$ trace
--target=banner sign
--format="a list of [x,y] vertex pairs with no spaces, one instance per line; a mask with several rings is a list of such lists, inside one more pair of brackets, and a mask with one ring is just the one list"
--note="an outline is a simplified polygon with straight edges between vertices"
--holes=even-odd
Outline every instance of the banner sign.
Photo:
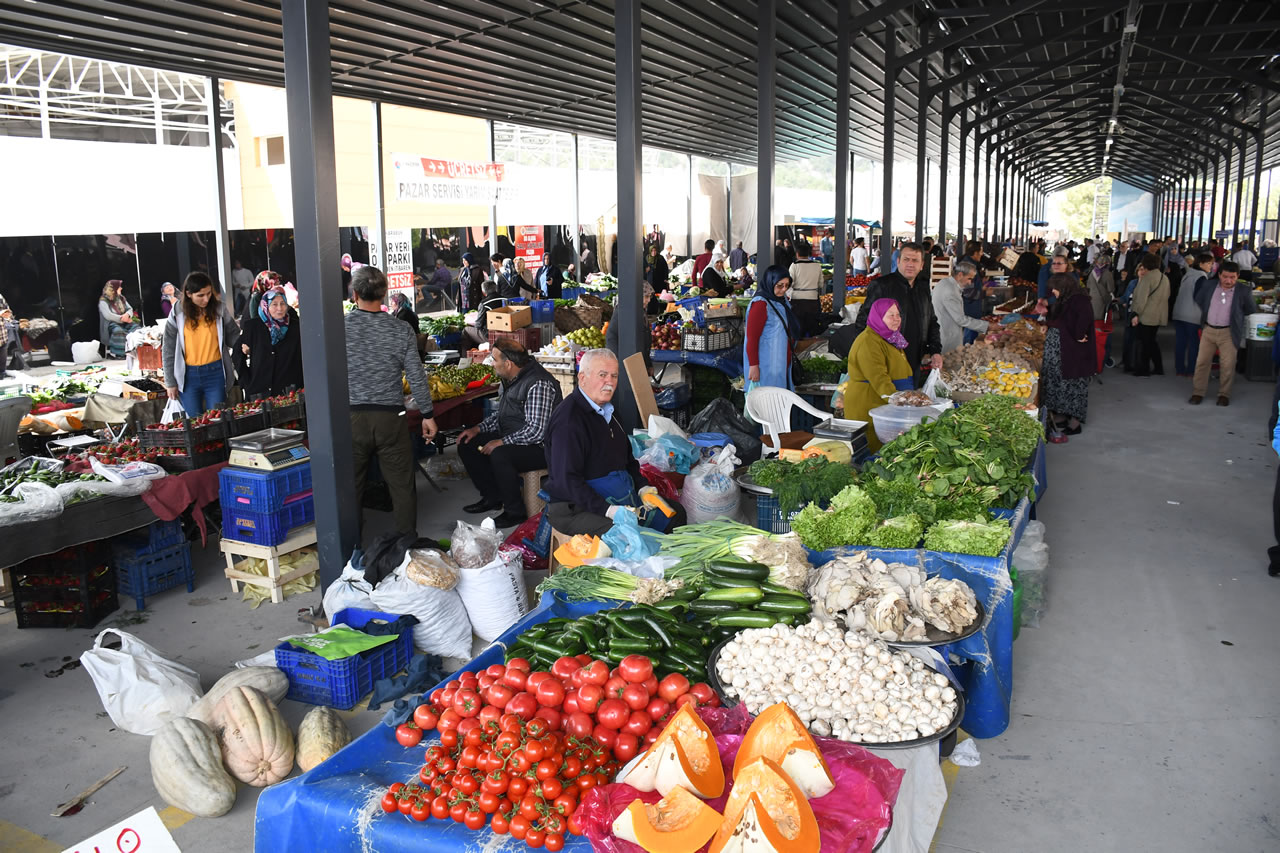
[[431,204],[492,206],[500,201],[513,200],[513,188],[504,182],[505,164],[477,161],[443,160],[397,153],[392,155],[397,200]]
[[387,275],[389,283],[388,296],[395,292],[403,292],[408,297],[410,306],[414,303],[413,287],[414,283],[411,229],[388,229],[384,240],[379,238],[375,230],[374,239],[370,241],[370,253],[371,265],[380,269]]
[[516,256],[525,258],[527,264],[532,260],[532,267],[537,268],[541,263],[541,257],[544,252],[544,231],[542,226],[518,226],[516,236]]

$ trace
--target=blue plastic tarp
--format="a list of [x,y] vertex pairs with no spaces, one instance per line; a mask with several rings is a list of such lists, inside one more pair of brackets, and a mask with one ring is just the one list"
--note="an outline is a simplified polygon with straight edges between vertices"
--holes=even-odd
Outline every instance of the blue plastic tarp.
[[652,362],[694,364],[716,368],[732,379],[742,375],[742,351],[740,346],[716,352],[696,352],[681,350],[651,350],[651,358]]
[[[379,801],[390,784],[413,780],[422,766],[424,749],[439,737],[433,731],[420,748],[406,749],[396,742],[393,728],[381,723],[313,770],[268,788],[258,798],[255,819],[255,851],[262,853],[302,850],[328,853],[414,850],[420,853],[451,853],[465,850],[502,849],[502,845],[488,829],[473,831],[451,821],[430,820],[419,823],[405,816],[384,814]],[[586,602],[569,604],[547,592],[536,608],[462,669],[474,672],[503,661],[504,649],[525,629],[555,616],[574,617],[616,605],[620,602]],[[590,851],[588,840],[568,835],[565,851]]]

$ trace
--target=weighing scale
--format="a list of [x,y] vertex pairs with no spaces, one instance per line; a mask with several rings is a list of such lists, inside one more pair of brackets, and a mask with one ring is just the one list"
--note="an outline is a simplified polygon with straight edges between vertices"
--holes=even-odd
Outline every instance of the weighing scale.
[[229,466],[264,471],[277,471],[309,462],[309,450],[303,445],[304,431],[271,428],[229,439],[230,453]]

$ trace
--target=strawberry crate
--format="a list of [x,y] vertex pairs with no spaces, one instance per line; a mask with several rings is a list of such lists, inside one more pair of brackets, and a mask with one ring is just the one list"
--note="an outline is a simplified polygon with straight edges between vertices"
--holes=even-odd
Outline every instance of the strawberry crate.
[[279,510],[265,513],[241,509],[233,505],[223,504],[223,538],[263,546],[274,546],[286,541],[291,530],[314,521],[314,501],[311,493],[284,504]]
[[228,437],[231,433],[233,419],[229,411],[224,409],[218,411],[211,422],[193,425],[191,419],[179,418],[169,425],[152,424],[146,427],[139,436],[141,447],[177,447],[184,448],[192,454],[197,446]]
[[[59,565],[50,563],[44,557],[30,560],[11,569],[17,627],[21,629],[38,627],[91,628],[119,606],[116,591],[116,576],[111,566],[105,561],[81,559]],[[105,548],[95,548],[94,554],[105,554]]]
[[134,597],[137,611],[144,610],[146,597],[185,583],[188,592],[194,591],[194,574],[190,557],[190,544],[184,541],[179,544],[156,552],[132,557],[116,557],[115,566],[117,581],[117,589],[120,594]]
[[267,413],[268,426],[279,426],[287,422],[305,419],[305,392],[299,389],[291,400],[288,394],[280,398],[270,398],[264,401],[264,409]]
[[218,440],[196,450],[189,450],[183,449],[182,453],[164,455],[156,459],[156,463],[169,472],[183,472],[211,466],[227,461],[229,457],[229,450],[224,442]]
[[729,330],[711,332],[704,329],[684,330],[681,335],[681,348],[687,351],[698,352],[713,352],[731,348],[737,344],[739,340],[736,332]]
[[261,513],[280,511],[286,503],[311,494],[312,486],[312,476],[309,462],[276,471],[258,471],[228,467],[219,471],[219,497],[222,506]]
[[[351,657],[337,660],[330,660],[285,642],[275,647],[276,665],[287,675],[290,685],[287,698],[316,705],[325,705],[342,710],[349,710],[371,691],[375,681],[393,676],[407,666],[413,654],[413,633],[408,628],[393,641]],[[349,608],[335,614],[333,625],[343,624],[358,630],[374,620],[393,622],[401,617],[395,614]]]
[[513,331],[488,330],[488,339],[491,347],[496,344],[498,340],[505,338],[515,339],[531,352],[535,351],[541,347],[541,329],[531,326],[526,327]]

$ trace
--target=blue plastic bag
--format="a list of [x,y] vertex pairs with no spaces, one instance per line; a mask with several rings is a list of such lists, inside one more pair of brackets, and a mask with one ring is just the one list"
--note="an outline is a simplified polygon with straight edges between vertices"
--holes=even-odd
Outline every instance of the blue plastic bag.
[[673,471],[683,474],[688,474],[694,464],[701,461],[701,450],[687,439],[673,434],[665,434],[650,442],[642,455],[638,457],[641,464],[650,464],[662,471]]
[[609,547],[613,558],[623,561],[641,561],[657,553],[660,544],[653,538],[648,538],[641,532],[637,515],[629,509],[622,508],[615,514],[613,527],[602,536],[602,541]]

